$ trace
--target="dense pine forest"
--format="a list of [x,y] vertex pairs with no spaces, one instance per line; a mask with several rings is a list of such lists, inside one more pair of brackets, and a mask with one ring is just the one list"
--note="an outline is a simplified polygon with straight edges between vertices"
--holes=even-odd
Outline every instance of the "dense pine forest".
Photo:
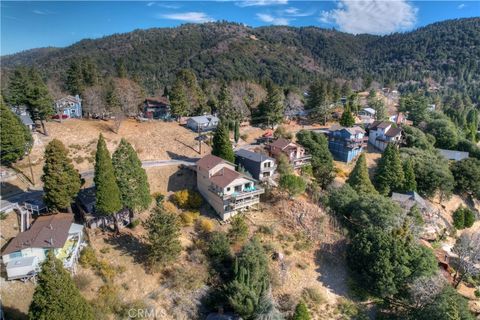
[[244,80],[258,82],[270,80],[281,86],[307,86],[314,78],[341,79],[353,81],[362,89],[374,80],[383,86],[395,86],[404,91],[415,91],[419,89],[438,91],[444,94],[459,93],[475,103],[480,101],[480,61],[480,18],[472,18],[446,21],[429,25],[408,33],[397,33],[385,36],[355,35],[314,27],[268,27],[252,28],[239,24],[224,22],[201,24],[188,24],[175,28],[160,28],[117,34],[94,40],[87,39],[65,48],[40,48],[2,57],[2,89],[6,86],[7,76],[15,67],[23,65],[37,67],[45,78],[52,79],[64,87],[72,64],[83,60],[88,69],[93,70],[101,77],[117,77],[121,72],[138,83],[149,93],[153,93],[167,85],[172,85],[178,70],[184,68],[192,69],[199,80]]

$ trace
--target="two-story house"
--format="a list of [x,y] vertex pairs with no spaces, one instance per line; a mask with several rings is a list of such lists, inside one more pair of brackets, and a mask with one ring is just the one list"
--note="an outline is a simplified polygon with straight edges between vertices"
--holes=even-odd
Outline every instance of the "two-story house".
[[197,180],[197,188],[201,194],[223,220],[227,220],[236,214],[238,211],[250,208],[260,202],[260,195],[264,193],[264,189],[259,187],[256,180],[241,173],[235,171],[235,165],[216,156],[212,155],[208,155],[196,162]]
[[332,154],[336,160],[342,161],[348,163],[357,157],[363,150],[366,145],[367,139],[368,139],[365,135],[365,130],[357,126],[351,127],[344,127],[336,125],[330,128],[328,134],[328,142],[329,149]]
[[160,96],[162,97],[156,97],[146,98],[144,102],[143,109],[144,116],[149,119],[160,119],[165,120],[170,119],[171,115],[171,108],[170,103],[168,97]]
[[288,159],[293,168],[299,168],[306,165],[310,163],[311,156],[306,154],[305,149],[301,146],[289,140],[283,138],[279,138],[266,146],[266,147],[272,157],[277,158],[280,154],[284,154]]
[[37,218],[28,230],[21,232],[7,244],[2,253],[2,261],[6,267],[7,276],[8,280],[27,278],[36,274],[40,269],[40,265],[45,260],[48,251],[53,250],[55,256],[64,263],[64,268],[74,271],[80,251],[80,248],[83,241],[83,226],[78,224],[73,223],[73,215],[60,213],[55,215],[41,216]]
[[242,166],[245,170],[249,172],[253,178],[262,181],[267,179],[273,175],[275,171],[276,167],[275,159],[274,159],[263,154],[251,151],[244,149],[240,149],[235,152],[235,162],[238,166]]
[[82,101],[78,95],[74,96],[69,95],[60,99],[55,102],[56,117],[69,118],[82,118]]
[[378,150],[384,151],[389,143],[398,144],[402,142],[402,129],[397,127],[394,123],[387,121],[374,121],[369,128],[369,143],[376,147]]

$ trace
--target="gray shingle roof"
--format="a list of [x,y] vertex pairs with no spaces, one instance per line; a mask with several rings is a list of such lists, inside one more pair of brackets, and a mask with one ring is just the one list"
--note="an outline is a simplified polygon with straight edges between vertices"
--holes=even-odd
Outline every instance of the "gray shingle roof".
[[26,115],[19,115],[20,119],[25,126],[35,125],[34,124],[34,123],[32,119],[31,120],[30,116]]
[[234,153],[239,157],[249,159],[256,162],[261,162],[266,160],[270,160],[274,161],[274,159],[265,155],[260,153],[254,152],[245,149],[241,149],[239,150],[238,150]]

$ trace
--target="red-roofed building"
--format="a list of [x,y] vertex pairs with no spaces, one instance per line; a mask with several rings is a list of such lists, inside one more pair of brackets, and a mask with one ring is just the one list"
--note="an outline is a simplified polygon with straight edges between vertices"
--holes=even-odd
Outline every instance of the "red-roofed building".
[[269,152],[270,156],[277,158],[280,154],[284,154],[288,159],[291,164],[294,168],[299,168],[310,163],[311,156],[306,154],[305,149],[301,146],[289,140],[283,138],[279,138],[274,141],[266,146],[266,147]]
[[206,200],[223,220],[226,220],[233,216],[239,211],[247,209],[259,203],[260,199],[260,194],[264,193],[264,189],[259,187],[256,180],[241,173],[235,170],[235,165],[216,156],[212,155],[207,155],[201,159],[196,163],[197,179],[197,187],[199,191]]

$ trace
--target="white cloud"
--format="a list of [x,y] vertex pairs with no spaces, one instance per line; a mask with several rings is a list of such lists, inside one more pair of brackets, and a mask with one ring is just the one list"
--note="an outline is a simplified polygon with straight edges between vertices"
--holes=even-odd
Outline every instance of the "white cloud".
[[282,14],[293,17],[305,17],[313,15],[315,12],[314,10],[310,11],[302,11],[299,9],[294,7],[290,7],[288,8],[283,10]]
[[288,4],[288,0],[242,0],[244,1],[240,1],[236,2],[236,5],[241,7],[260,6],[280,5],[284,5]]
[[40,10],[36,9],[32,11],[34,14],[41,15],[49,15],[54,14],[54,12],[49,10]]
[[148,2],[146,5],[149,7],[153,6],[155,3],[156,2]]
[[354,1],[340,0],[337,8],[329,11],[322,11],[319,21],[326,23],[332,23],[338,25],[339,29],[346,32],[357,34],[363,33],[378,34],[386,34],[398,31],[408,30],[415,26],[417,14],[417,9],[405,0],[386,1],[378,0],[368,0]]
[[275,17],[269,14],[266,14],[258,13],[256,14],[259,19],[264,22],[270,23],[274,25],[288,25],[289,23],[289,19],[281,17]]
[[463,3],[457,6],[458,9],[462,9],[467,6]]
[[210,17],[206,14],[203,12],[185,12],[181,13],[163,14],[158,14],[156,17],[160,19],[166,19],[184,21],[186,22],[201,23],[214,21],[214,19]]

